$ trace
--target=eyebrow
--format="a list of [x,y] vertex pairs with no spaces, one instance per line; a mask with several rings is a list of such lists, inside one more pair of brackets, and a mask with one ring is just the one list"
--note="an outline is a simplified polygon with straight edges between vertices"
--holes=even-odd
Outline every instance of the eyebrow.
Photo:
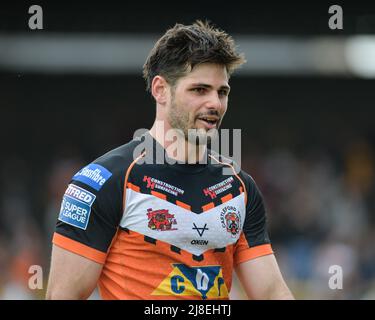
[[[214,88],[213,87],[213,86],[208,84],[202,83],[195,83],[191,84],[191,86],[202,87],[210,89]],[[230,90],[230,86],[228,85],[223,85],[218,89],[225,89],[229,91]]]

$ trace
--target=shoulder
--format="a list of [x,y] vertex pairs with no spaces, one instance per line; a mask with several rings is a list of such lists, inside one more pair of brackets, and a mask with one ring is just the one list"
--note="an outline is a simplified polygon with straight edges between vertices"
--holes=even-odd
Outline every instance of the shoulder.
[[125,169],[133,162],[136,157],[135,152],[137,146],[141,143],[141,139],[134,139],[129,142],[114,149],[104,154],[93,161],[92,164],[97,164],[102,165],[109,168],[107,169],[117,170],[122,168]]
[[211,163],[215,166],[228,167],[228,172],[230,171],[242,181],[245,186],[246,192],[252,194],[260,192],[256,183],[252,176],[247,172],[241,169],[241,166],[233,159],[224,156],[210,149],[208,153],[211,159]]
[[224,156],[213,150],[209,149],[208,150],[208,156],[211,164],[216,166],[229,167],[233,168],[237,174],[240,170],[241,170],[237,163],[234,160]]
[[98,191],[99,191],[108,180],[118,180],[119,177],[122,178],[133,161],[134,157],[134,151],[136,147],[141,141],[140,139],[133,139],[133,140],[106,153],[96,159],[81,169],[73,176],[72,180],[81,182]]
[[224,156],[210,149],[209,151],[208,149],[208,155],[211,161],[211,164],[218,166],[224,167],[228,167],[232,169],[232,171],[248,184],[255,184],[255,182],[253,178],[252,178],[250,174],[241,169],[241,166],[233,159]]

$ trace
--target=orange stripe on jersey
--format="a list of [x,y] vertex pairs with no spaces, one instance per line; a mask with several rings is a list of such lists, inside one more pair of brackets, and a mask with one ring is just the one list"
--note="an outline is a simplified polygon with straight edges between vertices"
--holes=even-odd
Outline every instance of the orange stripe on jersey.
[[[209,250],[204,253],[204,260],[200,261],[194,260],[192,254],[184,250],[174,251],[169,243],[157,240],[153,243],[147,242],[144,235],[130,230],[126,232],[120,229],[116,240],[113,244],[109,252],[98,283],[101,296],[103,300],[112,299],[145,299],[149,300],[202,299],[201,295],[194,294],[190,295],[186,294],[172,294],[172,292],[165,294],[158,294],[154,292],[161,284],[166,281],[170,284],[171,273],[176,269],[175,264],[182,264],[196,268],[200,266],[221,266],[222,275],[229,292],[232,284],[233,264],[232,266],[233,245],[227,246],[224,252],[215,253],[213,249]],[[181,274],[179,278],[184,277],[184,283],[177,281],[177,286],[181,289],[188,286],[189,281],[186,276]],[[227,299],[228,297],[224,295],[221,297],[216,297],[213,299]],[[171,291],[169,287],[164,289]],[[152,262],[157,260],[157,264]]]
[[98,263],[103,264],[105,264],[104,263],[106,259],[106,253],[99,251],[81,243],[59,234],[55,232],[53,238],[52,242],[56,245],[70,251],[85,257]]
[[146,152],[145,151],[133,161],[128,168],[125,177],[124,185],[123,196],[123,210],[125,210],[126,200],[126,191],[127,183],[130,173],[136,162],[140,159],[145,156]]
[[127,186],[128,188],[139,193],[140,191],[140,187],[137,186],[129,182],[128,181]]
[[254,247],[252,247],[245,251],[238,253],[236,258],[235,259],[235,264],[237,264],[250,260],[263,256],[271,254],[273,254],[273,252],[272,248],[270,244],[263,244],[265,245],[261,245]]
[[154,195],[154,196],[164,200],[168,199],[166,198],[168,197],[164,194],[160,193],[156,191],[151,191],[151,194]]
[[242,233],[238,242],[235,248],[234,261],[235,265],[236,265],[243,262],[254,259],[258,257],[274,253],[270,244],[265,244],[252,247],[249,247],[248,243],[243,233]]
[[[239,180],[242,185],[243,189],[244,190],[246,191],[246,189],[245,185],[243,181],[238,175],[235,171],[234,167],[231,164],[227,163],[221,162],[214,157],[215,156],[210,155],[211,159],[212,158],[219,163],[225,165],[229,166],[233,171],[234,174]],[[246,193],[245,191],[244,197],[245,195],[245,205],[247,205],[247,191]]]
[[215,207],[215,206],[213,202],[211,202],[203,206],[202,207],[203,212],[207,211]]
[[233,197],[233,195],[231,194],[229,194],[221,198],[222,203],[224,203],[232,199]]
[[191,211],[191,206],[183,202],[176,200],[176,205],[188,210]]

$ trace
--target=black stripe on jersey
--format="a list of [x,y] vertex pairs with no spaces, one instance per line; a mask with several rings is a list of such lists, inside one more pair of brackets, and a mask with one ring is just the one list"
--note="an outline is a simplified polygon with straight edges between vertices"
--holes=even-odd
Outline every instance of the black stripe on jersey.
[[173,245],[171,245],[170,248],[170,250],[178,254],[181,254],[181,249]]
[[192,259],[199,262],[204,260],[204,255],[202,254],[198,256],[193,254],[192,257],[194,258]]
[[153,237],[144,236],[144,241],[152,244],[156,245],[157,239],[151,238]]
[[130,232],[131,231],[127,228],[119,227],[119,229],[129,234]]
[[[163,190],[147,188],[145,184],[139,179],[140,173],[138,172],[139,168],[136,168],[136,170],[133,170],[127,182],[139,187],[139,192],[142,194],[152,195],[153,191],[163,195],[166,199],[160,199],[178,206],[177,201],[181,201],[190,207],[192,212],[199,214],[203,213],[203,207],[209,203],[213,203],[215,207],[222,205],[222,200],[225,196],[232,195],[232,199],[238,196],[242,193],[239,188],[241,183],[234,176],[235,181],[232,188],[227,191],[217,195],[216,198],[211,198],[203,194],[203,188],[191,188],[190,190],[186,190],[189,197],[183,196],[175,196],[163,191]],[[160,177],[155,174],[152,176],[157,176],[157,179],[170,182],[170,179],[167,177]],[[199,181],[206,179],[204,177],[201,177]],[[157,169],[154,170],[158,173]]]

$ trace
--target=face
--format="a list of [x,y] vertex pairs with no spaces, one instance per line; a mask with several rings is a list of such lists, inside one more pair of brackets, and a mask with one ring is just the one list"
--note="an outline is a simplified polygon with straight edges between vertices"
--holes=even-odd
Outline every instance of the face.
[[198,136],[212,136],[215,130],[208,131],[212,129],[219,129],[221,123],[224,115],[227,109],[228,97],[230,89],[228,82],[228,75],[225,66],[209,63],[205,63],[194,67],[192,71],[187,75],[179,79],[173,88],[171,88],[171,96],[170,101],[167,105],[167,117],[170,127],[182,130],[185,135],[185,139],[188,139],[189,129],[198,129]]

